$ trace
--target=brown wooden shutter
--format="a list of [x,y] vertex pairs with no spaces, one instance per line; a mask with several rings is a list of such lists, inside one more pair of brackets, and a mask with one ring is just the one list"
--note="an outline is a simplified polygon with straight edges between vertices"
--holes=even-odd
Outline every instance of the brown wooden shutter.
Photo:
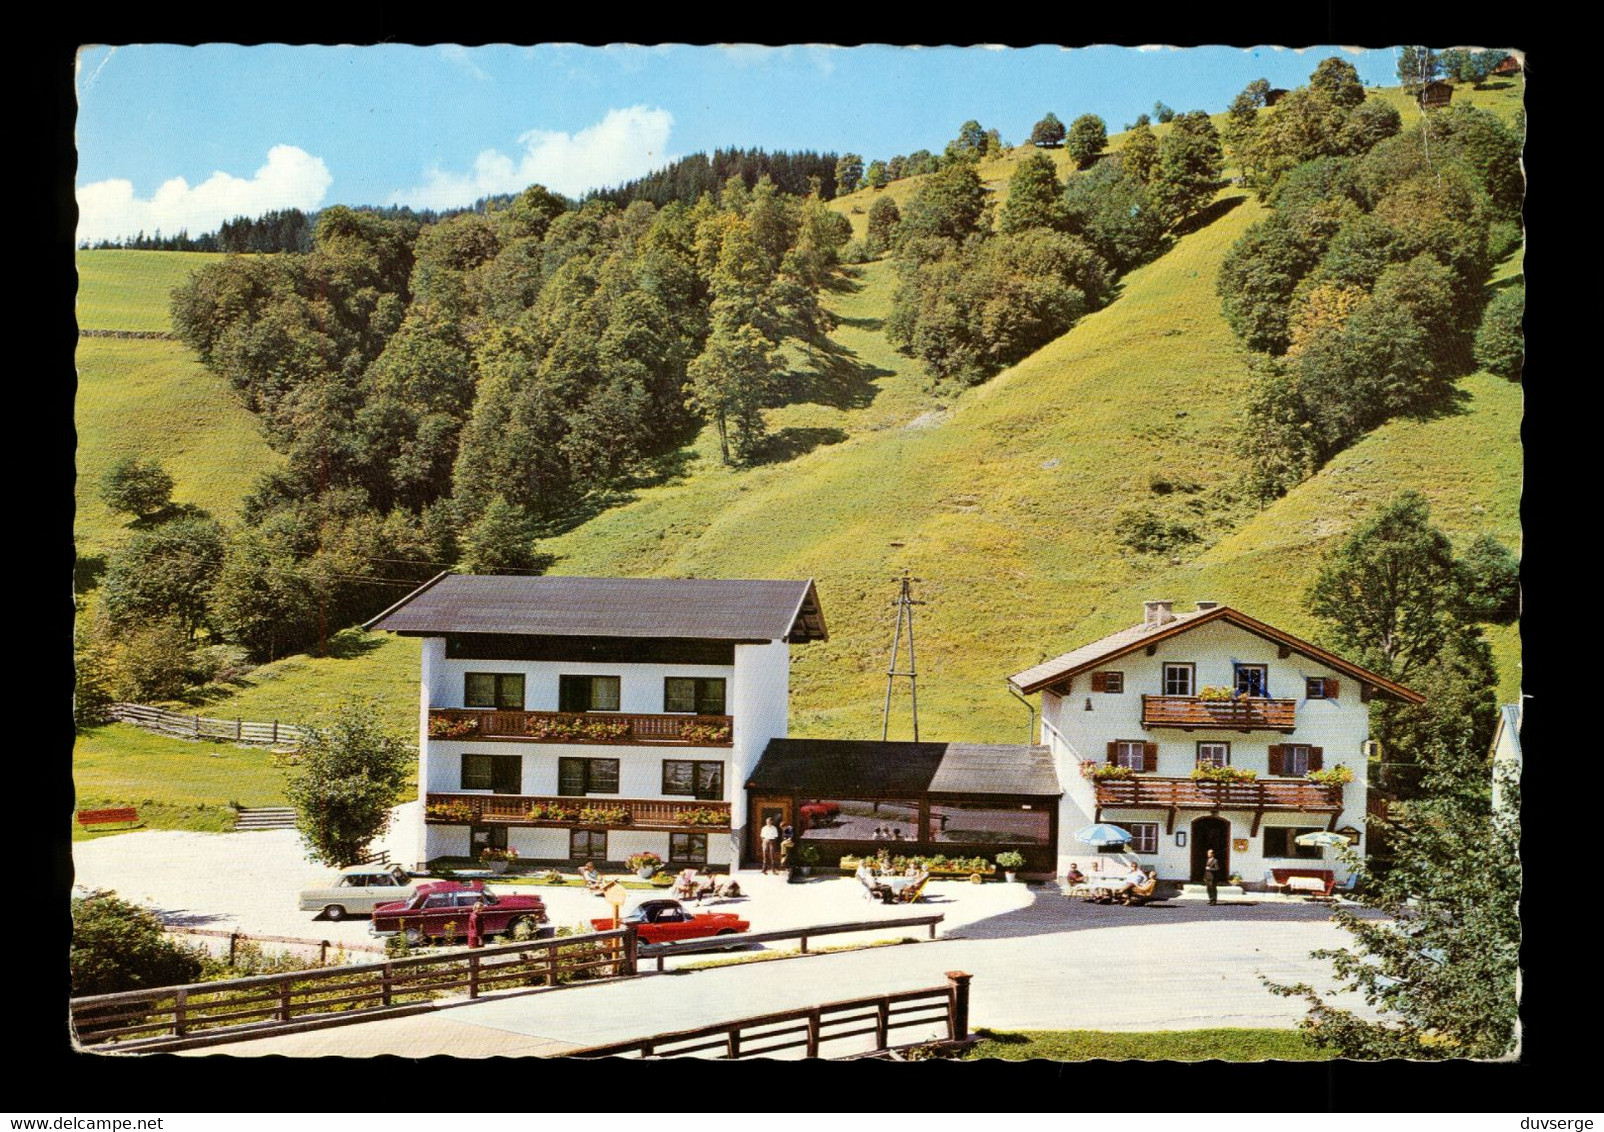
[[1269,745],[1269,774],[1273,776],[1284,775],[1284,746],[1280,744]]
[[1340,683],[1337,678],[1326,678],[1324,681],[1325,697],[1331,699],[1338,699]]
[[1106,692],[1106,672],[1096,671],[1091,674],[1091,691],[1095,693]]
[[1319,747],[1311,747],[1309,751],[1308,764],[1308,770],[1314,771],[1323,769],[1323,748]]
[[1146,742],[1144,746],[1144,752],[1143,769],[1144,773],[1156,773],[1158,766],[1158,744],[1154,742]]
[[1118,741],[1109,741],[1107,745],[1107,763],[1114,766],[1118,761]]

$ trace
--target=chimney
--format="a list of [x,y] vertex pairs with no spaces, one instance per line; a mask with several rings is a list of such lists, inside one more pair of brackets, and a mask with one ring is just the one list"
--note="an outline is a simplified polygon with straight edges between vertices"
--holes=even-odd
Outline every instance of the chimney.
[[1175,619],[1172,609],[1173,601],[1169,600],[1149,600],[1144,602],[1144,625],[1150,627],[1156,627],[1167,623]]
[[1203,612],[1211,610],[1219,607],[1221,603],[1217,601],[1207,600],[1200,600],[1196,602],[1196,611]]

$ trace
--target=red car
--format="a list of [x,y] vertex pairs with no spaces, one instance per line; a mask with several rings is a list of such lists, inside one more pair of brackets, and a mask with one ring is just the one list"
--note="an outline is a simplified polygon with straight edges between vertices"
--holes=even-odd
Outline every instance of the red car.
[[[636,924],[641,942],[652,944],[699,937],[731,935],[749,930],[750,922],[731,913],[693,913],[686,910],[678,901],[670,899],[646,900],[620,918],[622,924]],[[598,932],[613,928],[612,918],[593,918],[591,922]]]
[[504,934],[517,939],[530,938],[548,918],[543,901],[538,896],[498,895],[485,888],[482,881],[469,882],[439,882],[423,886],[410,900],[383,904],[374,909],[369,930],[374,936],[401,932],[410,944],[418,944],[427,939],[454,939],[466,942],[468,933],[468,917],[475,903],[482,902],[479,919],[480,931],[484,937]]

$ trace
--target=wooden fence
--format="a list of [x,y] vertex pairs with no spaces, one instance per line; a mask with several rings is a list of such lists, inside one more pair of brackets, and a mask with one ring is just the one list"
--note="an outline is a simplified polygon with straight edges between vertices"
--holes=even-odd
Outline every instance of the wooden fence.
[[252,721],[215,719],[183,714],[149,706],[130,703],[113,703],[108,712],[113,719],[168,734],[273,746],[299,746],[306,732],[302,727],[277,721],[266,723]]
[[565,1057],[590,1058],[614,1056],[665,1057],[720,1051],[713,1056],[723,1059],[763,1056],[786,1050],[802,1049],[807,1057],[819,1057],[824,1044],[873,1035],[874,1051],[890,1049],[892,1031],[916,1027],[944,1029],[946,1042],[960,1042],[968,1039],[969,986],[972,976],[965,972],[947,972],[946,986],[853,999],[722,1022],[707,1026],[659,1034],[650,1037],[566,1051]]
[[895,927],[914,926],[927,927],[929,939],[936,939],[937,926],[944,920],[944,914],[936,913],[879,920],[837,923],[756,933],[668,942],[641,946],[642,959],[656,959],[657,972],[664,972],[664,960],[673,956],[724,950],[736,944],[757,943],[798,938],[802,953],[807,953],[809,939],[823,936],[863,932]]
[[269,943],[283,946],[295,952],[315,952],[320,965],[327,965],[329,954],[348,953],[386,954],[385,949],[379,945],[271,935],[256,935],[238,932],[170,925],[164,925],[163,930],[168,935],[195,937],[208,940],[226,940],[228,947],[228,962],[234,963],[239,943]]
[[362,1021],[375,1014],[410,1004],[427,1006],[431,999],[464,992],[470,1000],[492,991],[538,986],[553,987],[578,980],[633,976],[637,969],[637,933],[633,926],[601,932],[381,962],[74,998],[69,1002],[73,1025],[80,1044],[97,1047],[115,1043],[114,1049],[167,1049],[288,1032],[327,1024]]

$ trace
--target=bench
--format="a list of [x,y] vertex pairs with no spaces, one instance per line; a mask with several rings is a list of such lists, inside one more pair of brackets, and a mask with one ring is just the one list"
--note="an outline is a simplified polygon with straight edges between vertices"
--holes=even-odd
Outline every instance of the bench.
[[114,824],[124,824],[128,829],[136,828],[140,825],[137,807],[123,807],[94,810],[78,811],[76,817],[78,823],[87,829]]
[[1291,878],[1295,877],[1308,878],[1322,882],[1324,888],[1318,892],[1310,890],[1307,894],[1315,896],[1331,896],[1335,881],[1334,872],[1328,869],[1306,868],[1271,868],[1266,879],[1267,886],[1279,889],[1286,889]]

